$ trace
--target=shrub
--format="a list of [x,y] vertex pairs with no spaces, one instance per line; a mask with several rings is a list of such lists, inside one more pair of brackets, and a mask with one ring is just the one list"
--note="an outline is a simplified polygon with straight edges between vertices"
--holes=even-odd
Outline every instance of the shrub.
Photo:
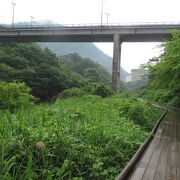
[[86,91],[93,95],[97,95],[103,97],[107,97],[112,95],[113,93],[108,87],[101,83],[92,83],[88,85],[85,89]]
[[111,90],[108,87],[101,83],[91,83],[86,86],[87,87],[81,88],[76,88],[76,87],[64,90],[62,93],[61,92],[59,96],[60,98],[77,97],[81,97],[87,95],[94,95],[102,97],[107,97],[112,95],[113,94]]
[[31,90],[28,86],[25,85],[25,83],[18,83],[14,82],[8,83],[4,82],[0,82],[0,109],[7,109],[11,110],[19,108],[23,106],[26,106],[32,104],[35,100],[35,98],[31,95],[29,94]]
[[83,100],[94,101],[96,102],[97,101],[102,99],[103,98],[97,95],[84,95],[82,98]]
[[83,89],[74,87],[74,88],[67,89],[65,90],[61,93],[60,92],[60,97],[64,98],[73,97],[82,97],[82,96],[87,94]]

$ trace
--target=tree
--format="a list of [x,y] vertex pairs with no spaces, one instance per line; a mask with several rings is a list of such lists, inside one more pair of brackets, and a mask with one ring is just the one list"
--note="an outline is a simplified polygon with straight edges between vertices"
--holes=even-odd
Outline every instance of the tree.
[[[63,69],[58,57],[47,48],[42,49],[37,45],[33,43],[0,43],[0,80],[8,82],[16,81],[17,82],[25,82],[32,90],[32,95],[38,97],[40,101],[48,101],[56,98],[59,93],[68,88],[74,87],[78,87],[82,86],[85,80],[77,74],[72,71],[67,72],[66,69]],[[69,77],[69,72],[73,75]]]
[[83,58],[77,54],[76,53],[74,54],[69,54],[65,56],[61,57],[61,60],[66,67],[71,70],[81,75],[86,78],[91,82],[96,82],[103,83],[108,86],[111,86],[111,76],[105,68],[104,68],[100,65],[91,60],[92,59],[87,58]]
[[168,104],[176,106],[180,106],[180,32],[173,32],[172,35],[172,40],[168,41],[163,44],[164,48],[164,51],[158,59],[157,63],[155,64],[150,64],[146,66],[149,68],[150,74],[150,83],[147,88],[146,90],[148,94],[148,95],[145,96],[148,97],[156,101],[164,103],[168,103]]

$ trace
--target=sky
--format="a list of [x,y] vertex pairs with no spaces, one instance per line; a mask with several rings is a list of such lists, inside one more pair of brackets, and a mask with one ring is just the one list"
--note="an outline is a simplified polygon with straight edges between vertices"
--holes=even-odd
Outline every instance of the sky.
[[[139,22],[180,22],[180,0],[5,0],[0,0],[0,23],[12,23],[12,1],[16,4],[14,13],[15,17],[15,22],[25,21],[30,23],[30,16],[34,16],[34,21],[45,20],[51,20],[57,23],[62,24],[101,24],[101,19],[102,1],[103,1],[103,18],[102,20],[104,24],[114,24],[128,23]],[[151,58],[159,55],[161,50],[157,48],[158,43],[123,43],[122,48],[122,54],[121,63],[122,67],[128,71],[133,68],[137,68],[141,64],[147,62]],[[113,43],[95,43],[95,45],[105,52],[108,55],[112,56]],[[108,17],[106,13],[110,14]]]

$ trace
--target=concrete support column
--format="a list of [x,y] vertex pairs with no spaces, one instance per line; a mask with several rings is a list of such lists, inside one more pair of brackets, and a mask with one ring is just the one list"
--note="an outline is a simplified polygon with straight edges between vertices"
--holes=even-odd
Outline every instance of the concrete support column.
[[121,53],[121,43],[122,43],[120,39],[120,35],[119,34],[115,34],[114,37],[114,41],[113,56],[112,74],[112,88],[113,92],[119,92],[120,90],[120,69]]

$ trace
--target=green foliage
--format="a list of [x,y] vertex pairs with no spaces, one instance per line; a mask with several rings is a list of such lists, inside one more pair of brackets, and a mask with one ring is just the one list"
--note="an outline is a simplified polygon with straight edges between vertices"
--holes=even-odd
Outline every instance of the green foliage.
[[157,59],[156,60],[156,64],[151,64],[146,66],[149,68],[150,74],[150,82],[149,86],[145,89],[143,90],[142,94],[147,98],[157,102],[164,103],[175,106],[179,107],[180,105],[180,75],[180,32],[174,32],[171,40],[163,44],[164,48],[164,51],[161,56]]
[[[117,104],[117,108],[119,108],[119,114],[125,116],[131,120],[135,121],[133,122],[143,127],[148,131],[152,129],[154,125],[154,120],[156,117],[155,112],[156,114],[156,109],[151,109],[151,108],[148,103],[144,103],[140,102],[136,99],[132,98],[129,96],[125,94],[123,94],[119,96],[125,98],[127,99],[125,100],[120,101],[120,106],[119,104]],[[124,105],[122,106],[121,106],[122,103]],[[116,95],[118,96],[120,95]]]
[[[107,98],[102,98],[98,96],[89,95],[82,98],[60,99],[53,104],[49,105],[44,104],[26,109],[20,109],[15,113],[12,114],[8,111],[0,114],[0,179],[72,179],[76,180],[89,179],[113,179],[125,165],[133,155],[143,141],[147,138],[149,131],[146,130],[152,122],[155,123],[161,112],[147,104],[135,100],[125,95],[122,97],[118,95]],[[140,122],[146,120],[146,123],[137,123],[139,118]],[[141,110],[142,115],[138,114],[137,110]],[[143,109],[147,109],[148,115]],[[153,120],[151,120],[153,114]]]
[[[42,47],[47,47],[58,56],[60,56],[70,54],[78,53],[83,59],[88,58],[92,59],[95,62],[99,64],[103,67],[111,74],[112,72],[112,57],[111,57],[106,54],[105,54],[92,43],[79,43],[81,42],[75,43],[76,42],[70,43],[51,43],[45,42],[47,43],[37,43]],[[127,74],[128,74],[121,66],[120,72],[121,76],[121,80],[125,80]],[[95,69],[97,70],[97,66]],[[103,83],[104,83],[107,85],[104,81]],[[112,80],[110,79],[109,79],[110,81]],[[66,59],[65,57],[64,59]]]
[[13,110],[18,108],[27,106],[31,105],[34,100],[35,102],[35,98],[29,94],[30,92],[30,88],[28,87],[23,83],[17,83],[13,82],[11,83],[1,82],[0,80],[0,109],[2,110],[6,109]]
[[89,84],[81,88],[72,88],[65,90],[61,93],[60,93],[59,97],[62,98],[75,97],[79,97],[86,96],[87,98],[90,97],[96,97],[94,96],[90,96],[93,95],[104,97],[107,97],[112,95],[113,93],[108,87],[103,84],[99,83],[89,83]]
[[75,88],[72,88],[65,90],[61,93],[60,94],[61,99],[62,98],[77,97],[82,97],[82,96],[87,94],[82,88],[78,88],[74,87]]
[[[91,83],[87,82],[101,82],[110,85],[111,77],[109,73],[103,68],[98,64],[89,59],[85,59],[81,58],[78,54],[70,54],[63,57],[67,60],[62,60],[58,59],[56,55],[51,52],[48,48],[42,49],[37,45],[33,43],[25,43],[21,44],[11,43],[0,43],[0,80],[8,82],[16,81],[19,82],[25,82],[32,90],[32,95],[38,97],[40,101],[49,101],[53,100],[62,92],[67,89],[77,87],[73,90],[69,90],[63,94],[71,93],[68,91],[77,91],[77,88],[81,88]],[[90,94],[96,94],[105,97],[112,93],[102,84],[96,85],[91,85],[93,89]],[[78,92],[71,92],[75,95],[78,96]],[[83,92],[79,92],[80,94]]]
[[90,83],[89,85],[84,88],[86,92],[87,91],[89,94],[93,95],[97,95],[103,97],[107,97],[112,95],[113,93],[108,87],[101,83]]
[[69,54],[65,56],[62,56],[62,58],[61,62],[69,69],[81,75],[89,80],[90,82],[103,83],[108,86],[112,85],[111,84],[111,76],[107,70],[100,65],[96,63],[90,59],[86,58],[82,58],[82,57],[75,53],[76,54]]
[[79,87],[83,85],[87,81],[81,76],[76,73],[71,71],[72,70],[66,71],[66,70],[59,60],[48,48],[42,49],[37,45],[33,43],[22,43],[24,44],[18,43],[19,44],[13,43],[0,43],[0,80],[8,82],[16,81],[19,82],[25,82],[32,90],[32,94],[37,97],[38,97],[40,101],[44,101],[51,100],[55,99],[59,93],[68,88],[75,87]]

